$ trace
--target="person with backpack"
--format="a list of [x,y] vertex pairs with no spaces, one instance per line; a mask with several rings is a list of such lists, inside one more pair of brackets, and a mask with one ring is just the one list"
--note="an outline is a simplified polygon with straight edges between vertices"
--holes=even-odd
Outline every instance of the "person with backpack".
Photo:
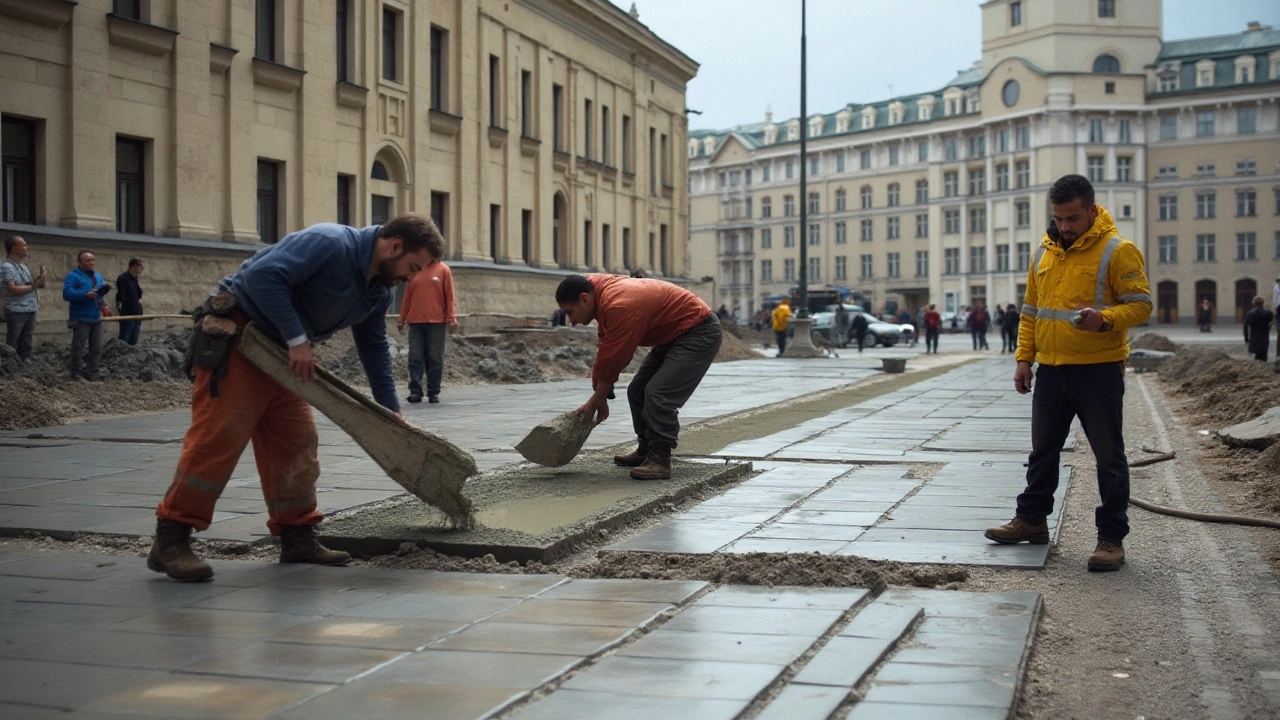
[[936,304],[930,304],[927,311],[924,315],[924,325],[926,332],[926,353],[932,352],[933,354],[937,354],[939,337],[942,324],[942,319],[940,314],[936,309]]

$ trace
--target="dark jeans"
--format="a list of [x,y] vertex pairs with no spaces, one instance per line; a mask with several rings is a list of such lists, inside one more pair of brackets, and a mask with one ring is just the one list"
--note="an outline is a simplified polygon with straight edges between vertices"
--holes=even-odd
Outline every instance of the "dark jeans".
[[409,359],[408,364],[410,376],[409,389],[410,394],[421,397],[423,393],[422,380],[425,365],[427,377],[427,396],[435,396],[440,393],[443,370],[443,364],[447,327],[447,323],[411,323],[408,330],[409,348]]
[[678,412],[698,386],[721,346],[722,332],[718,319],[713,314],[699,324],[668,344],[653,347],[628,385],[627,395],[636,436],[645,438],[652,444],[676,447],[679,430]]
[[6,335],[6,343],[17,350],[18,355],[24,363],[29,362],[32,352],[32,342],[36,321],[36,312],[17,313],[9,311],[6,315],[7,330]]
[[926,353],[931,352],[935,354],[938,352],[938,345],[940,333],[940,329],[926,328]]
[[136,320],[132,321],[119,321],[119,339],[131,346],[136,346],[139,340],[141,325],[141,320]]
[[98,373],[103,347],[103,322],[101,320],[94,322],[74,322],[71,350],[70,371],[73,376],[83,374],[87,376],[94,376]]
[[775,330],[775,334],[778,347],[778,355],[782,356],[786,349],[788,331],[784,330],[780,331]]
[[1097,477],[1101,503],[1095,510],[1095,523],[1099,538],[1119,542],[1129,533],[1127,510],[1130,487],[1130,479],[1123,439],[1123,402],[1124,388],[1123,365],[1117,361],[1097,364],[1050,366],[1040,365],[1035,374],[1032,422],[1032,451],[1029,457],[1026,489],[1017,497],[1017,515],[1029,522],[1039,523],[1052,512],[1055,492],[1059,481],[1058,472],[1060,456],[1074,417],[1079,417],[1097,462]]
[[855,331],[855,338],[859,352],[863,351],[866,339],[866,331]]

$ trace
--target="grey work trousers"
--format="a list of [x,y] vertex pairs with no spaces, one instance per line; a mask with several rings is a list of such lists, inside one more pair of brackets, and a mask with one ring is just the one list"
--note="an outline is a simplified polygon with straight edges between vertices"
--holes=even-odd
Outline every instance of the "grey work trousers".
[[424,366],[426,371],[427,379],[426,395],[430,397],[440,395],[447,330],[447,323],[411,323],[408,330],[409,346],[409,356],[408,365],[410,376],[409,389],[410,395],[420,397],[424,394],[422,385]]
[[6,338],[6,343],[15,349],[23,363],[29,362],[32,354],[34,329],[36,325],[36,312],[7,312],[5,318],[7,327]]
[[711,313],[704,321],[667,344],[653,347],[647,355],[627,388],[627,394],[636,435],[654,444],[676,447],[679,430],[678,412],[696,389],[717,354],[722,342],[721,326],[715,315]]
[[[70,371],[73,376],[81,375],[92,376],[97,374],[102,354],[104,341],[103,334],[103,322],[101,320],[94,322],[74,322],[71,348]],[[86,357],[86,344],[88,352]]]

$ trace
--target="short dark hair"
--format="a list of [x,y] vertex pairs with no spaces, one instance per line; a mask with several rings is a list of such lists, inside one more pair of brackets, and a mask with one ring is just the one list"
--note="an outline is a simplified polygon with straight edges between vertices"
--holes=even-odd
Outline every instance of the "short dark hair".
[[594,293],[594,287],[585,275],[573,274],[564,278],[558,286],[555,293],[555,298],[558,305],[562,305],[576,302],[583,293],[590,294]]
[[402,240],[404,252],[415,253],[425,248],[436,258],[444,258],[444,238],[430,217],[416,213],[406,213],[392,219],[380,228],[378,237],[389,238],[398,238]]
[[1083,176],[1076,174],[1069,174],[1058,179],[1051,187],[1048,194],[1050,203],[1054,205],[1062,205],[1077,199],[1081,200],[1086,208],[1092,207],[1095,203],[1095,191],[1089,180]]
[[130,258],[128,262],[128,267],[131,268],[137,266],[143,266],[143,262],[138,258]]
[[92,252],[88,250],[82,250],[77,253],[77,263],[82,262],[83,255],[88,254],[92,254]]
[[17,244],[18,240],[23,239],[17,235],[7,235],[4,239],[4,246],[6,254],[12,253]]
[[637,267],[631,270],[630,277],[635,278],[645,278],[646,274],[642,268]]

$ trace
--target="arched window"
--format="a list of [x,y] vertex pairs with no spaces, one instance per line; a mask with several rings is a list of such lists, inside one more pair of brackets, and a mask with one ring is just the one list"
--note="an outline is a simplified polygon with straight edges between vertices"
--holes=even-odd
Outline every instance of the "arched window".
[[1098,74],[1116,74],[1120,73],[1121,69],[1119,60],[1115,56],[1108,54],[1103,54],[1096,58],[1093,65],[1093,73]]
[[897,207],[900,203],[900,184],[895,182],[890,184],[887,191],[887,202],[890,207]]
[[377,180],[390,181],[388,170],[381,160],[375,160],[373,163],[370,175],[371,179]]

